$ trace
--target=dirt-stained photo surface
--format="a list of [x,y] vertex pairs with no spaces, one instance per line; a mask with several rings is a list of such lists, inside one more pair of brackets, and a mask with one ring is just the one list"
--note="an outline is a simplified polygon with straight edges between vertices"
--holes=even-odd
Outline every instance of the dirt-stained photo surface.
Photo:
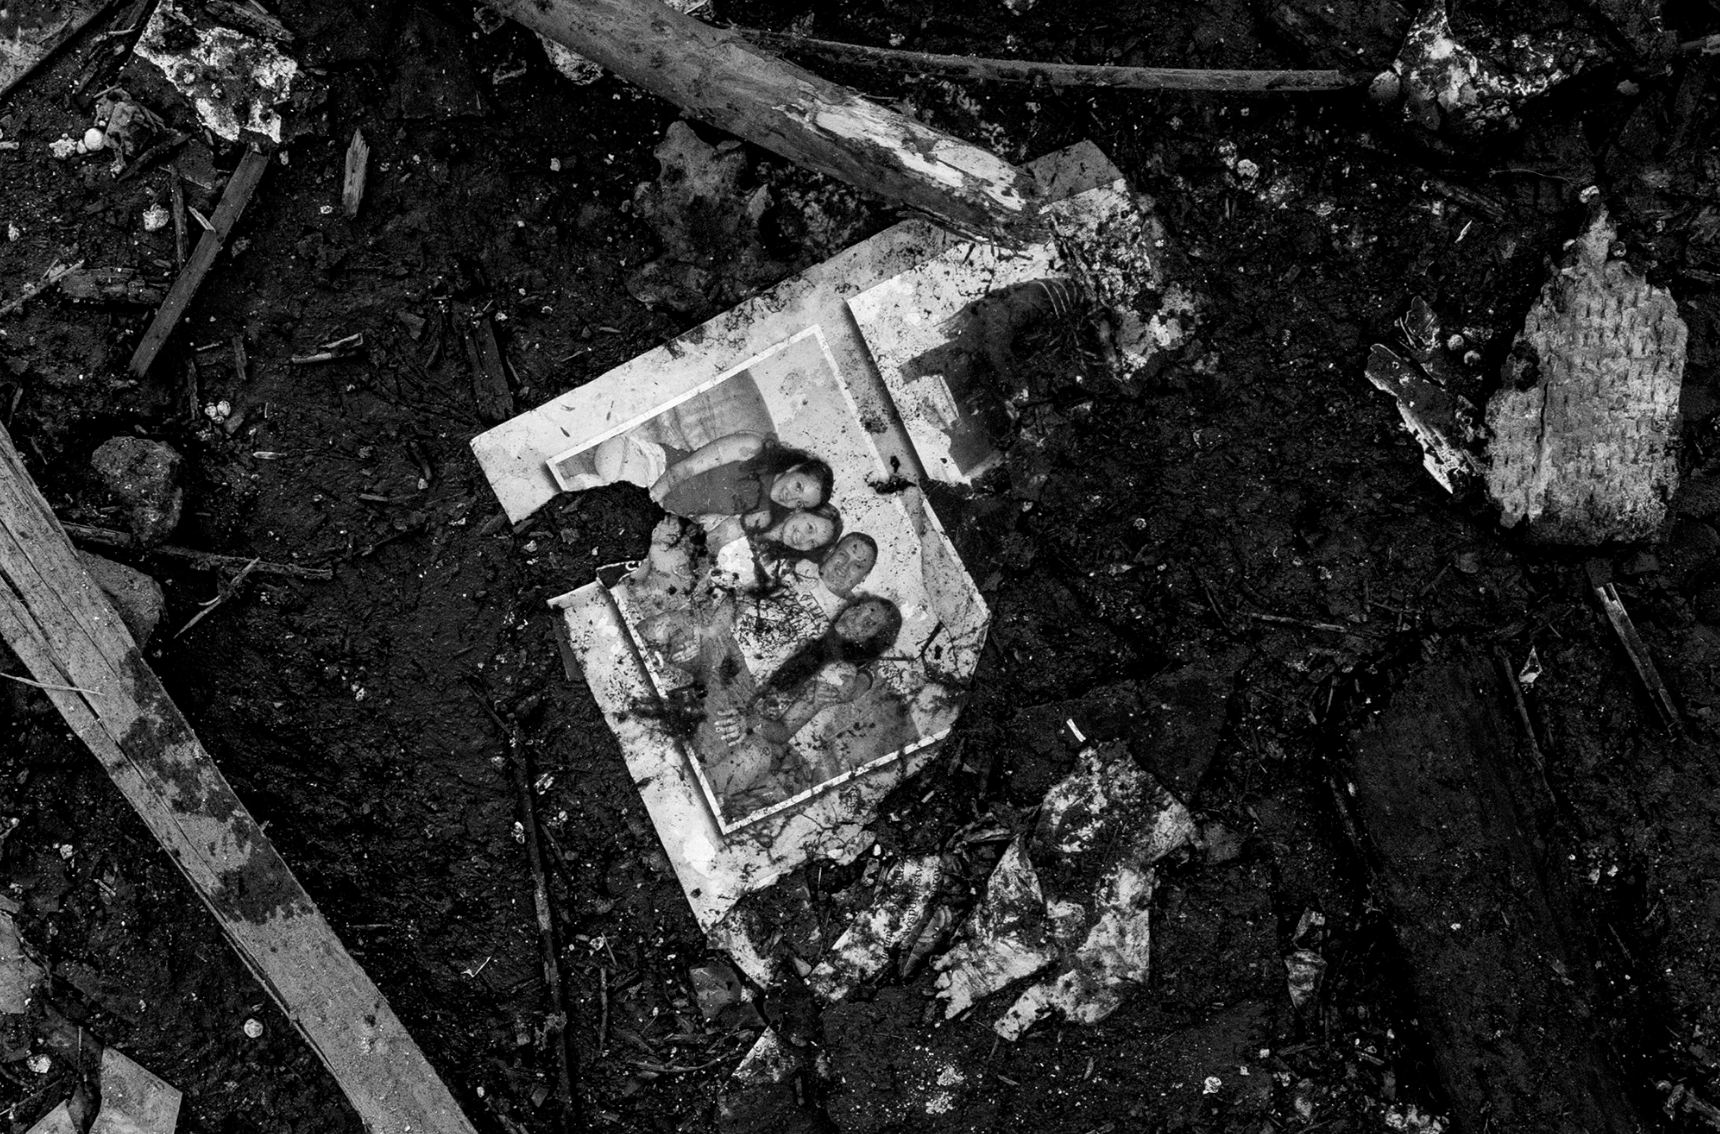
[[1707,0],[1153,0],[708,0],[0,0],[0,1123],[6,1132],[554,1132],[1690,1132],[1720,1129],[1720,11]]

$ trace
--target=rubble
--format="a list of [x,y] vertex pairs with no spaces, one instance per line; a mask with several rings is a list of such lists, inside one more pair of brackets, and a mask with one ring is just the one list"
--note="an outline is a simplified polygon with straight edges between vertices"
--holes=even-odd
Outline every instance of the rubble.
[[141,546],[163,543],[178,525],[183,505],[183,491],[179,484],[182,460],[177,451],[164,443],[131,436],[122,436],[109,439],[97,448],[91,459],[92,466],[104,484],[127,507],[128,527]]
[[1488,494],[1501,510],[1501,523],[1509,529],[1523,525],[1531,542],[1582,546],[1657,538],[1676,488],[1679,407],[1687,331],[1669,292],[1651,284],[1612,251],[1616,233],[1595,190],[1587,192],[1594,212],[1584,234],[1567,245],[1567,258],[1541,292],[1514,344],[1501,388],[1488,403]]

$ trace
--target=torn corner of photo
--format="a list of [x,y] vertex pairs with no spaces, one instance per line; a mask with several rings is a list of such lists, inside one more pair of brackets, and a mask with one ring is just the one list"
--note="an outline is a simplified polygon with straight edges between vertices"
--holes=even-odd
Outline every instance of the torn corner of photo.
[[[868,826],[883,795],[924,765],[955,721],[985,640],[990,611],[916,481],[968,485],[999,461],[1001,406],[951,358],[1000,320],[973,312],[1001,292],[1023,293],[1066,275],[1054,245],[1006,252],[911,220],[871,238],[689,333],[474,439],[473,450],[511,520],[522,520],[557,495],[624,481],[652,490],[669,514],[626,575],[589,581],[554,600],[565,623],[565,653],[581,671],[612,731],[700,925],[716,937],[735,903],[812,858],[849,861],[872,843]],[[1064,188],[1071,208],[1113,209],[1127,186],[1095,147],[1084,145],[1052,157],[1041,175]],[[797,485],[779,462],[809,454],[829,466],[829,486]]]

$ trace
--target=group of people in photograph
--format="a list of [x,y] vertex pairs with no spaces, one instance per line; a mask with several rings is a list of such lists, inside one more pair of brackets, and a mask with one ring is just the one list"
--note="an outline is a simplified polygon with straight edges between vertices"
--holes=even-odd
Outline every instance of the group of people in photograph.
[[887,678],[886,667],[904,620],[895,600],[863,587],[879,561],[879,545],[866,533],[845,530],[842,516],[831,502],[833,473],[826,461],[759,433],[733,433],[667,463],[648,491],[667,514],[653,533],[651,551],[626,580],[638,640],[666,672],[683,681],[684,699],[696,706],[685,724],[696,757],[727,818],[740,818],[911,744],[915,734],[906,703]]

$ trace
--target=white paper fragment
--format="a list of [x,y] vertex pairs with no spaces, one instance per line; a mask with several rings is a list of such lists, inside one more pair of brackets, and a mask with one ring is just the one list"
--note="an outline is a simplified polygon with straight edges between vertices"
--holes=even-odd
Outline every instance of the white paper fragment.
[[828,957],[816,966],[806,982],[823,1001],[834,1002],[844,999],[856,986],[882,972],[888,962],[890,952],[912,942],[931,918],[945,872],[943,856],[933,854],[898,860],[885,872],[874,893],[872,903],[835,942]]
[[1024,840],[1018,837],[1008,848],[991,873],[983,899],[970,918],[957,945],[935,962],[937,996],[944,1002],[946,1019],[967,1010],[974,1002],[1046,967],[1056,956],[1059,948],[1051,936],[1051,921],[1035,870],[1025,852]]
[[[205,20],[195,20],[174,0],[161,0],[137,43],[137,55],[160,68],[171,83],[191,101],[200,122],[218,136],[236,143],[245,129],[280,143],[282,120],[274,107],[289,100],[299,72],[298,64],[270,40],[260,39]],[[190,46],[169,46],[182,43],[189,35]]]
[[1056,975],[1027,989],[993,1027],[999,1035],[1012,1041],[1053,1010],[1076,1023],[1095,1023],[1114,1011],[1129,988],[1145,983],[1150,969],[1150,901],[1156,884],[1152,865],[1196,836],[1196,825],[1188,810],[1141,770],[1127,751],[1113,745],[1083,750],[1076,770],[1046,793],[1032,844],[1033,852],[1069,860],[1098,854],[1098,862],[1110,864],[1092,895],[1090,916],[1072,930],[1086,932],[1078,947],[1061,959]]
[[1145,983],[1150,971],[1150,902],[1155,886],[1154,871],[1122,864],[1106,879],[1099,905],[1100,915],[1071,959],[1067,970],[1051,981],[1038,983],[1024,992],[1006,1014],[994,1024],[994,1030],[1005,1039],[1013,1040],[1054,1009],[1072,1022],[1090,1024],[1102,1020],[1120,1005],[1125,987]]

